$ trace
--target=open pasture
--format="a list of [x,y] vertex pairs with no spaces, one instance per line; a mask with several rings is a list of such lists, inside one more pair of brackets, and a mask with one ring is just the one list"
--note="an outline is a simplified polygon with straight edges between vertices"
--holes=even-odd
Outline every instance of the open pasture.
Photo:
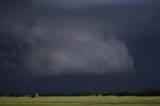
[[39,97],[35,98],[25,97],[1,97],[0,100],[0,106],[160,106],[160,97],[144,97],[126,96],[122,97],[112,96],[91,96],[85,97],[81,96],[83,97]]

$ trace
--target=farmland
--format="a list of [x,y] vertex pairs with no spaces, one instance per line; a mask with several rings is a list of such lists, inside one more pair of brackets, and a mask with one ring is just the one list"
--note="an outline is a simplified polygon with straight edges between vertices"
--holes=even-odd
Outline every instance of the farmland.
[[134,106],[160,106],[160,97],[144,97],[128,96],[124,96],[120,97],[116,96],[84,96],[70,97],[72,96],[66,97],[56,97],[52,96],[54,97],[39,97],[35,98],[27,97],[1,97],[0,100],[0,106],[129,106],[127,105]]

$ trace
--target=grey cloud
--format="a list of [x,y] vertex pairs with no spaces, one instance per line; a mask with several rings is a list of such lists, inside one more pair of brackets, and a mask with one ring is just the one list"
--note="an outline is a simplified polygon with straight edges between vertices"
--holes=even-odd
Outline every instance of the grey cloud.
[[[43,23],[38,22],[38,23],[30,28],[25,24],[19,24],[11,26],[12,32],[15,37],[15,35],[20,37],[24,36],[28,36],[27,41],[30,46],[29,51],[25,54],[23,68],[30,70],[31,73],[44,75],[53,74],[73,74],[77,73],[88,74],[115,73],[119,72],[134,71],[134,66],[133,61],[124,42],[121,41],[115,38],[111,35],[104,35],[104,33],[98,30],[92,30],[92,27],[89,29],[85,27],[85,25],[78,28],[71,26],[66,27],[65,25],[60,25],[57,29],[54,25],[47,23]],[[17,28],[21,28],[18,31]],[[22,37],[25,39],[26,41],[26,37]]]
[[[62,16],[55,12],[56,16],[39,12],[43,9],[38,10],[40,11],[30,13],[26,15],[26,18],[20,19],[15,17],[23,17],[18,14],[13,18],[4,18],[0,28],[3,32],[11,35],[16,38],[18,38],[23,42],[27,43],[28,47],[27,51],[23,52],[23,61],[21,65],[23,64],[24,70],[26,70],[37,75],[38,74],[44,75],[55,74],[75,74],[73,73],[91,74],[89,73],[95,74],[110,73],[125,72],[129,71],[130,72],[134,70],[134,63],[132,58],[125,43],[117,38],[118,35],[112,35],[112,32],[117,32],[118,28],[114,28],[113,22],[106,21],[104,18],[99,17],[95,17],[91,19],[91,16],[84,16],[80,17],[74,14],[72,16],[63,14]],[[104,34],[105,31],[111,29],[111,34]],[[62,0],[58,1],[54,0],[49,2],[55,2],[60,3],[64,1]],[[42,2],[48,2],[48,0],[44,1],[34,1],[39,3]],[[34,17],[33,19],[27,16],[30,15]],[[99,0],[100,3],[104,2],[103,0]],[[95,4],[99,1],[94,0]],[[82,0],[82,4],[86,1]],[[89,0],[87,5],[90,5]]]
[[90,7],[91,6],[102,6],[118,3],[131,3],[129,4],[145,1],[143,0],[34,0],[32,1],[34,5],[45,6],[49,7],[53,7],[54,9],[54,7],[69,8],[81,8],[81,9]]
[[[111,82],[115,80],[114,89],[116,85],[117,77],[124,80],[118,85],[121,85],[128,77],[128,73],[131,74],[136,71],[138,83],[142,89],[146,86],[154,88],[159,84],[159,62],[160,58],[159,54],[160,36],[159,25],[160,14],[159,16],[160,4],[160,0],[84,0],[72,0],[18,0],[14,1],[8,0],[2,0],[0,4],[0,10],[1,14],[0,19],[0,64],[2,84],[4,83],[4,89],[9,88],[6,84],[8,83],[12,85],[15,90],[15,84],[23,83],[24,78],[20,77],[22,74],[28,78],[32,75],[37,75],[39,76],[44,75],[47,80],[42,82],[43,77],[40,77],[40,81],[46,86],[46,82],[51,83],[54,81],[56,86],[61,82],[60,87],[55,88],[55,86],[52,88],[57,89],[64,87],[64,82],[70,78],[70,74],[76,74],[73,79],[71,78],[71,87],[75,81],[72,81],[75,77],[79,82],[83,83],[79,85],[87,85],[91,82],[94,87],[96,86],[94,82]],[[56,75],[59,74],[69,74],[67,79],[65,75],[58,78],[52,75]],[[108,89],[108,86],[112,86],[112,84],[107,85],[102,83],[102,88]],[[116,74],[119,73],[114,79],[108,73]],[[78,74],[88,74],[86,78],[85,78]],[[48,79],[48,75],[51,75],[52,79]],[[128,82],[124,85],[128,85],[133,84]],[[97,74],[104,74],[99,76],[97,78]],[[90,80],[91,76],[94,80]],[[78,80],[84,78],[83,81]],[[30,85],[35,85],[35,82]],[[82,82],[87,81],[85,84]],[[95,76],[90,74],[96,74]],[[106,88],[103,86],[106,85]]]

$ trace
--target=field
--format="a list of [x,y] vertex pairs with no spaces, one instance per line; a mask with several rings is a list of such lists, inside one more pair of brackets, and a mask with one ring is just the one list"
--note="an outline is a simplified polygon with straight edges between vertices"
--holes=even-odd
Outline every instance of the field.
[[25,97],[1,97],[0,100],[0,106],[160,106],[160,97],[142,97],[126,96],[122,97],[112,96],[105,96],[107,97],[99,96],[90,96],[86,97],[39,97],[35,98]]

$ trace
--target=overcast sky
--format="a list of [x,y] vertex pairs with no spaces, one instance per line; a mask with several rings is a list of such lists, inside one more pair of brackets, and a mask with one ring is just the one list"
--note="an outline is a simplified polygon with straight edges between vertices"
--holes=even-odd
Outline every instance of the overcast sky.
[[160,1],[156,0],[13,0],[1,0],[0,5],[0,81],[1,86],[0,92],[4,93],[17,92],[21,93],[26,92],[42,92],[46,93],[55,92],[94,92],[135,91],[139,91],[151,88],[160,88],[159,81],[160,83],[160,29],[160,17],[159,13],[160,9]]

